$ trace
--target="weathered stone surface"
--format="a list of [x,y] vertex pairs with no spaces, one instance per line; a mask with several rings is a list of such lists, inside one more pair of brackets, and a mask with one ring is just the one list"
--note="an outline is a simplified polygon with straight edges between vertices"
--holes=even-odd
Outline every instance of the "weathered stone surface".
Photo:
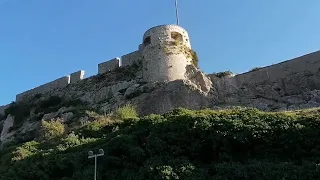
[[[175,25],[160,25],[152,28],[146,31],[143,38],[144,44],[141,48],[141,52],[144,58],[143,63],[143,79],[147,82],[164,82],[176,80],[185,79],[186,66],[192,64],[192,56],[185,52],[190,52],[191,48],[190,39],[187,31],[179,26]],[[172,32],[179,38],[174,39]]]
[[163,85],[149,93],[140,95],[139,97],[135,98],[132,102],[137,105],[138,110],[141,114],[158,113],[160,114],[166,112],[175,108],[181,107],[193,109],[200,109],[205,107],[209,107],[211,103],[210,98],[202,94],[198,91],[192,90],[191,86],[185,84],[184,80],[177,80]]
[[122,56],[121,59],[121,66],[130,66],[134,64],[134,63],[138,63],[139,60],[141,60],[142,56],[140,51],[136,51],[131,53],[130,53]]
[[246,106],[251,106],[256,107],[262,110],[271,111],[289,110],[305,108],[319,107],[320,93],[319,94],[320,86],[320,52],[317,52],[289,61],[254,71],[238,75],[232,78],[215,79],[214,85],[214,89],[217,89],[219,103],[232,104],[240,104]]
[[15,132],[9,132],[10,128],[13,127],[14,121],[14,117],[10,115],[8,115],[8,116],[5,121],[4,121],[2,130],[1,131],[1,135],[0,139],[2,143],[6,143],[10,139],[13,137],[14,133]]
[[188,65],[186,68],[186,73],[185,75],[187,79],[191,81],[191,82],[197,86],[197,88],[206,94],[211,90],[212,83],[210,79],[211,78],[206,77],[204,73],[197,69],[192,65]]
[[75,116],[74,115],[72,112],[68,112],[63,114],[62,113],[61,118],[63,122],[67,122],[71,120],[73,120],[71,119]]
[[137,89],[139,86],[140,88],[140,84],[134,84],[128,88],[125,93],[124,96],[127,97],[131,96]]
[[[5,110],[11,105],[10,104],[6,105],[0,106],[0,116],[5,114]],[[0,120],[1,120],[1,119],[0,118]]]
[[48,92],[55,90],[59,88],[63,88],[67,86],[70,82],[70,75],[68,75],[55,80],[40,86],[30,90],[17,95],[16,97],[16,101],[20,101],[27,100],[37,94],[40,94]]
[[58,116],[64,113],[69,112],[75,109],[74,107],[62,107],[56,112],[55,116]]
[[52,112],[52,113],[45,114],[42,119],[42,120],[47,121],[52,119],[56,117],[56,112]]
[[80,70],[80,71],[75,72],[71,74],[70,75],[70,83],[73,83],[71,84],[76,83],[80,81],[83,80],[85,73],[85,71],[84,70]]
[[108,72],[109,72],[119,67],[120,67],[120,58],[114,58],[114,59],[107,61],[103,63],[100,63],[98,66],[98,74],[102,74]]

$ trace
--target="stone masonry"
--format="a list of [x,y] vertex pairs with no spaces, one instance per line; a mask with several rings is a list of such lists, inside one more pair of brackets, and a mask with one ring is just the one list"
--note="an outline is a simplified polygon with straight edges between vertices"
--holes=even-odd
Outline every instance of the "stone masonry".
[[30,90],[17,95],[16,97],[16,101],[21,101],[29,98],[37,94],[42,94],[42,93],[54,90],[58,88],[63,88],[67,86],[70,82],[70,75],[68,75],[55,80],[40,86]]
[[114,70],[115,69],[120,67],[120,58],[115,58],[111,60],[103,63],[100,63],[98,66],[98,74],[101,74],[109,72]]
[[[157,26],[150,29],[144,34],[142,43],[138,45],[138,50],[128,54],[121,56],[121,58],[115,58],[109,61],[98,64],[98,74],[102,74],[110,72],[120,67],[129,66],[141,60],[143,65],[142,75],[144,80],[148,82],[159,82],[171,81],[179,79],[185,79],[186,66],[191,64],[191,58],[182,52],[185,50],[173,47],[175,42],[177,42],[184,47],[191,49],[191,45],[187,31],[181,27],[176,25],[160,25],[162,26]],[[25,100],[37,94],[41,94],[46,92],[53,91],[60,88],[65,88],[67,85],[76,83],[84,79],[84,71],[80,70],[67,76],[62,77],[53,81],[40,86],[17,95],[16,97],[16,101],[20,101]]]
[[255,107],[261,110],[271,111],[284,110],[292,110],[317,107],[320,107],[320,50],[306,55],[276,64],[245,73],[237,75],[233,77],[225,77],[220,79],[210,75],[217,93],[218,93],[218,98],[214,104],[237,105]]
[[186,30],[176,25],[164,25],[160,26],[157,26],[150,29],[145,33],[143,37],[144,41],[142,48],[142,54],[144,58],[143,65],[143,79],[148,82],[159,82],[168,81],[181,80],[185,79],[186,67],[191,64],[191,56],[187,57],[189,56],[184,52],[191,50],[191,46],[188,34]]
[[[193,84],[205,94],[205,96],[214,95],[212,105],[225,104],[238,104],[254,106],[264,110],[277,109],[276,107],[291,109],[295,103],[302,104],[298,107],[314,107],[320,105],[320,51],[277,64],[234,76],[218,78],[213,75],[204,76],[198,69],[192,69],[192,58],[189,53],[191,49],[190,39],[186,30],[179,26],[175,25],[161,25],[149,29],[145,32],[137,50],[130,53],[103,63],[98,64],[98,75],[103,75],[96,77],[105,78],[108,74],[116,78],[117,82],[105,82],[103,87],[96,88],[92,83],[92,89],[91,94],[85,92],[80,89],[77,90],[77,95],[81,95],[84,93],[83,99],[94,102],[102,102],[112,94],[116,94],[128,88],[126,96],[131,97],[132,92],[140,80],[151,84],[156,82],[160,83],[176,81],[178,80],[185,83],[189,81]],[[84,79],[84,70],[78,71],[17,95],[15,101],[22,101],[32,97],[37,94],[43,94],[49,92],[58,92],[71,93],[74,87],[85,82],[92,82],[95,76]],[[135,80],[131,77],[123,78],[126,74],[119,76],[115,76],[114,70],[120,67],[129,68],[133,63],[142,64]],[[0,106],[0,114],[3,113],[8,106]],[[122,79],[131,79],[128,82]],[[68,88],[72,90],[59,90]],[[83,88],[87,88],[84,84]]]
[[133,52],[125,55],[121,57],[121,66],[129,66],[133,64],[134,63],[138,62],[141,59],[142,55],[141,57],[141,53],[138,49],[138,51]]
[[83,80],[85,73],[85,71],[81,70],[79,71],[78,71],[74,73],[73,72],[70,76],[70,82],[71,84],[76,83],[79,81]]

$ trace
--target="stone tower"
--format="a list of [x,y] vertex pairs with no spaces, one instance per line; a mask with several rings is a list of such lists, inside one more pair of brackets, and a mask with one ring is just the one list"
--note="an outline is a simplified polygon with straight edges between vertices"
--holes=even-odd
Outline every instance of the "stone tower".
[[181,27],[177,25],[161,25],[152,28],[146,31],[143,37],[143,44],[141,44],[139,49],[142,53],[143,59],[143,77],[144,81],[149,82],[165,82],[172,81],[180,79],[185,79],[186,67],[192,63],[193,55],[193,51],[192,51],[189,37],[187,31]]

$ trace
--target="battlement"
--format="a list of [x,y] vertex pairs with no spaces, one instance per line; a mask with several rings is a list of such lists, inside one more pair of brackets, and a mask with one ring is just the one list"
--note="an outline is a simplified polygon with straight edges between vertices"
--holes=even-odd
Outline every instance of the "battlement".
[[[70,84],[74,84],[84,79],[85,74],[85,70],[80,70],[78,71],[73,73],[62,77],[37,87],[16,95],[16,101],[22,101],[31,98],[37,94],[41,94],[45,93],[59,89],[64,88]],[[105,62],[98,64],[98,74],[108,73],[109,72],[113,71],[117,68],[121,67],[130,66],[135,63],[141,59],[141,54],[139,50],[138,50],[131,53],[121,56],[121,58],[115,58]],[[0,111],[2,109],[4,110],[6,106],[0,107]]]
[[[134,64],[138,64],[142,66],[141,69],[142,80],[146,82],[167,82],[186,79],[186,67],[192,64],[193,57],[189,56],[192,50],[190,40],[188,33],[185,29],[177,25],[161,25],[150,28],[144,34],[141,42],[138,47],[138,50],[129,53],[98,64],[98,70],[97,75],[111,72],[118,68],[130,66]],[[320,51],[274,65],[262,68],[235,76],[233,79],[237,80],[238,84],[242,84],[248,82],[253,83],[257,83],[262,81],[271,82],[277,81],[279,78],[284,77],[290,74],[298,73],[303,71],[308,73],[315,74],[319,73],[320,55]],[[16,101],[22,101],[32,97],[37,94],[42,94],[64,88],[71,84],[76,84],[84,79],[85,71],[81,70],[57,79],[32,89],[16,95]],[[5,106],[0,106],[0,112],[4,110]]]
[[[191,46],[187,31],[179,26],[170,24],[168,25],[164,25],[156,26],[147,30],[144,34],[141,43],[136,51],[127,54],[120,57],[117,57],[108,61],[98,64],[98,74],[108,73],[120,67],[130,66],[139,61],[139,60],[143,60],[142,64],[143,68],[143,79],[148,82],[151,81],[171,81],[179,79],[184,79],[185,67],[191,62],[190,58],[181,52],[180,51],[174,54],[166,52],[166,46],[170,46],[171,49],[173,44],[169,45],[172,42],[178,41],[187,47],[191,49]],[[16,95],[16,101],[22,101],[37,94],[41,94],[58,89],[64,88],[70,84],[76,83],[84,79],[85,72],[81,70],[60,78],[32,89]],[[159,44],[162,48],[155,49]]]
[[[25,99],[27,99],[37,94],[41,94],[47,92],[52,91],[59,88],[63,88],[70,84],[71,80],[71,76],[69,75],[62,77],[50,82],[37,87],[22,93],[17,95],[16,97],[16,101],[22,101]],[[75,73],[72,77],[73,78],[76,80],[81,79],[80,75],[79,73],[77,78]]]
[[141,53],[138,49],[137,51],[132,52],[128,54],[121,56],[120,58],[118,57],[105,62],[99,64],[98,67],[98,74],[101,74],[113,71],[114,70],[117,68],[121,67],[130,66],[139,61],[142,57]]

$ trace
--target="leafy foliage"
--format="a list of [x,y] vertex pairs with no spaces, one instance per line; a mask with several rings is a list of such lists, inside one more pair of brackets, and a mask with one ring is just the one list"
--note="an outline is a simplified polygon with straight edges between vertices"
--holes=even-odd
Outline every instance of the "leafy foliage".
[[[0,179],[9,180],[31,179],[70,180],[80,180],[91,179],[93,175],[94,162],[87,158],[87,152],[91,150],[104,149],[106,154],[98,159],[98,179],[123,180],[157,179],[169,180],[173,179],[196,180],[216,179],[221,180],[247,179],[252,180],[270,180],[281,179],[292,180],[296,179],[303,180],[315,180],[320,178],[319,164],[320,160],[320,114],[318,110],[311,113],[293,112],[271,113],[261,112],[255,109],[239,109],[225,110],[208,110],[194,111],[183,109],[176,109],[163,115],[150,115],[131,122],[103,120],[93,121],[78,131],[72,132],[61,138],[56,145],[36,142],[32,141],[17,147],[11,147],[0,151]],[[90,131],[96,136],[91,137]]]
[[65,132],[65,128],[63,123],[58,119],[55,120],[45,121],[42,120],[41,133],[41,139],[46,140],[44,141],[54,140],[62,136]]
[[130,104],[126,104],[126,105],[117,109],[114,113],[115,118],[118,119],[122,120],[124,119],[137,118],[138,116],[137,112],[134,106]]
[[217,73],[216,72],[216,76],[220,78],[234,74],[230,71],[226,71]]
[[199,68],[199,61],[197,53],[195,51],[191,50],[192,59],[192,63],[195,67]]

